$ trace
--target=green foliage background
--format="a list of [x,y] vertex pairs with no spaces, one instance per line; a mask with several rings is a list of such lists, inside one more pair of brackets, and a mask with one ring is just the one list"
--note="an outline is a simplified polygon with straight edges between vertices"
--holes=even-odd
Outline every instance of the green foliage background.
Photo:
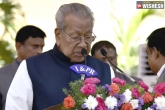
[[13,40],[14,42],[14,37],[16,34],[16,32],[20,26],[22,26],[23,22],[22,24],[21,21],[24,21],[24,14],[22,10],[21,9],[20,5],[13,2],[14,1],[7,0],[3,0],[0,4],[0,27],[1,25],[4,29],[1,36],[0,37],[0,67],[7,64],[12,62],[14,60],[16,53],[13,47],[12,47],[13,45],[8,42],[11,42]]
[[0,41],[0,62],[1,60],[0,65],[2,65],[7,64],[13,61],[13,60],[15,56],[15,52],[9,43],[10,42],[4,41]]
[[[123,69],[125,72],[133,75],[137,74],[138,60],[138,55],[139,43],[138,43],[141,38],[141,36],[135,37],[134,36],[141,23],[146,17],[150,15],[157,14],[156,11],[157,10],[146,9],[142,9],[144,10],[139,10],[133,15],[128,23],[129,24],[125,24],[125,20],[122,18],[121,18],[114,16],[114,18],[117,22],[118,26],[117,28],[114,28],[115,34],[116,32],[116,37],[119,42],[121,45],[121,49],[116,51],[118,51],[118,62],[119,67]],[[147,36],[146,37],[147,39]]]

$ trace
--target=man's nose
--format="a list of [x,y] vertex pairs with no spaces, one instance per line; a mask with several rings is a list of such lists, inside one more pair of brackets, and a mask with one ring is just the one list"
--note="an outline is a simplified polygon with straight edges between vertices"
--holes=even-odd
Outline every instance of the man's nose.
[[40,47],[41,48],[37,48],[36,53],[37,54],[41,54],[42,52],[42,48]]
[[84,37],[81,37],[81,42],[80,40],[79,46],[83,48],[86,48],[87,45],[85,41]]

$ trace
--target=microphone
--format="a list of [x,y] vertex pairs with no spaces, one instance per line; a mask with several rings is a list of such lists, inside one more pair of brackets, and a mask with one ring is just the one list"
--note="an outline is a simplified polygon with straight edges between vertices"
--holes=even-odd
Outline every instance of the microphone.
[[[82,48],[81,53],[84,57],[85,64],[86,66],[86,60],[87,50],[84,48]],[[81,80],[84,80],[85,78],[85,74],[81,74]]]
[[107,53],[105,49],[103,47],[101,50],[101,54],[106,57],[106,58],[111,65],[117,69],[127,77],[128,77],[132,82],[137,83],[135,80],[136,79],[134,79],[125,73],[111,62],[107,56]]
[[85,64],[86,66],[86,60],[87,50],[84,48],[82,48],[81,53],[84,57]]

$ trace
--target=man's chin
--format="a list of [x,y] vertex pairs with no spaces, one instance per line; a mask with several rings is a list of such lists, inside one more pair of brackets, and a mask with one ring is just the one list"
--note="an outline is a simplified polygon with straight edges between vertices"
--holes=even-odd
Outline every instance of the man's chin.
[[71,59],[71,62],[77,63],[85,61],[84,60],[83,56],[82,58],[79,58]]

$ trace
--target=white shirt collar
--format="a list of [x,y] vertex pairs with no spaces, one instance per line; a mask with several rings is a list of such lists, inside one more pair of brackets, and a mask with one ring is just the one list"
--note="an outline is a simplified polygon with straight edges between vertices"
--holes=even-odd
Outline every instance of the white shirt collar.
[[160,69],[157,74],[157,75],[159,78],[165,68],[165,63]]

